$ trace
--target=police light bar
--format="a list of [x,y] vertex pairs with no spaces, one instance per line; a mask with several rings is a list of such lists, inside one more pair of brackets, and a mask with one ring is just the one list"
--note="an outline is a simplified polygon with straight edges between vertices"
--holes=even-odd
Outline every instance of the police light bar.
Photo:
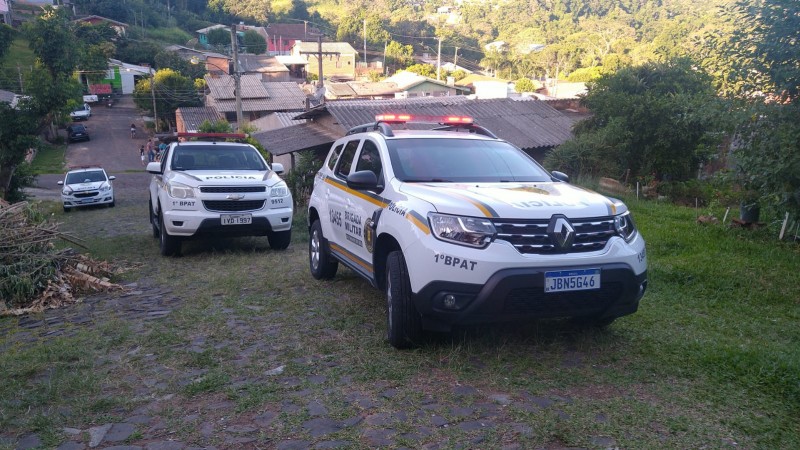
[[190,138],[206,138],[229,139],[246,139],[247,135],[243,133],[205,133],[183,132],[176,133],[177,137]]
[[448,115],[446,116],[422,115],[398,114],[380,114],[375,116],[376,122],[401,123],[411,122],[434,123],[451,125],[458,124],[474,124],[474,118],[467,116]]

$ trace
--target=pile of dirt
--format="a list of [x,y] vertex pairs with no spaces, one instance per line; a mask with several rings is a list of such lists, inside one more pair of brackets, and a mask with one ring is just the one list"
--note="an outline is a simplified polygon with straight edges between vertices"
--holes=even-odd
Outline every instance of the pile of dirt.
[[59,223],[49,222],[27,202],[10,204],[0,199],[0,315],[18,315],[50,309],[77,302],[80,295],[93,292],[121,289],[119,285],[110,282],[108,277],[120,271],[107,262],[96,261],[69,248],[56,248],[55,241],[61,240],[83,247],[79,239],[58,230]]

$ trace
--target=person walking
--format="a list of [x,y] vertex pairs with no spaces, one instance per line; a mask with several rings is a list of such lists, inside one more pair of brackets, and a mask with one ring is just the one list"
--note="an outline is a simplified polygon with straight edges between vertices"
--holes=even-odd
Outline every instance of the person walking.
[[132,139],[136,137],[136,127],[135,123],[131,123],[130,130],[131,137]]
[[144,167],[146,165],[145,158],[145,146],[143,145],[141,145],[139,150],[141,163]]
[[152,138],[151,138],[147,140],[146,149],[148,157],[148,162],[153,162],[155,159],[155,153]]

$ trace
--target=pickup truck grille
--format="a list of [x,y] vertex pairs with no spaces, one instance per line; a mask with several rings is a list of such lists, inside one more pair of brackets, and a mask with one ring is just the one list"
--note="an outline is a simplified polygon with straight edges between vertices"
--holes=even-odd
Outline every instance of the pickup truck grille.
[[265,186],[201,186],[199,190],[203,193],[244,193],[263,192],[267,191]]
[[227,200],[204,200],[203,204],[206,209],[210,211],[225,212],[232,212],[253,211],[258,210],[263,208],[265,200],[260,200],[231,201]]
[[547,233],[549,219],[530,220],[520,219],[505,220],[496,218],[492,221],[497,231],[497,239],[509,242],[522,254],[551,254],[589,252],[603,249],[610,238],[616,235],[613,217],[601,217],[603,218],[571,219],[570,222],[575,230],[575,238],[570,248],[563,249],[558,246]]

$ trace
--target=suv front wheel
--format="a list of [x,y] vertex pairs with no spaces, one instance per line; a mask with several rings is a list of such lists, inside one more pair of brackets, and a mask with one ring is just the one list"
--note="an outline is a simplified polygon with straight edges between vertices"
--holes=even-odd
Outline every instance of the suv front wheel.
[[412,347],[418,343],[422,335],[421,318],[413,304],[410,293],[410,282],[404,257],[401,251],[394,251],[388,254],[386,276],[387,310],[387,331],[389,343],[396,348],[403,349]]
[[166,229],[163,216],[163,212],[159,214],[160,224],[159,237],[160,253],[164,256],[172,256],[180,253],[181,246],[181,242],[179,237],[169,235]]

